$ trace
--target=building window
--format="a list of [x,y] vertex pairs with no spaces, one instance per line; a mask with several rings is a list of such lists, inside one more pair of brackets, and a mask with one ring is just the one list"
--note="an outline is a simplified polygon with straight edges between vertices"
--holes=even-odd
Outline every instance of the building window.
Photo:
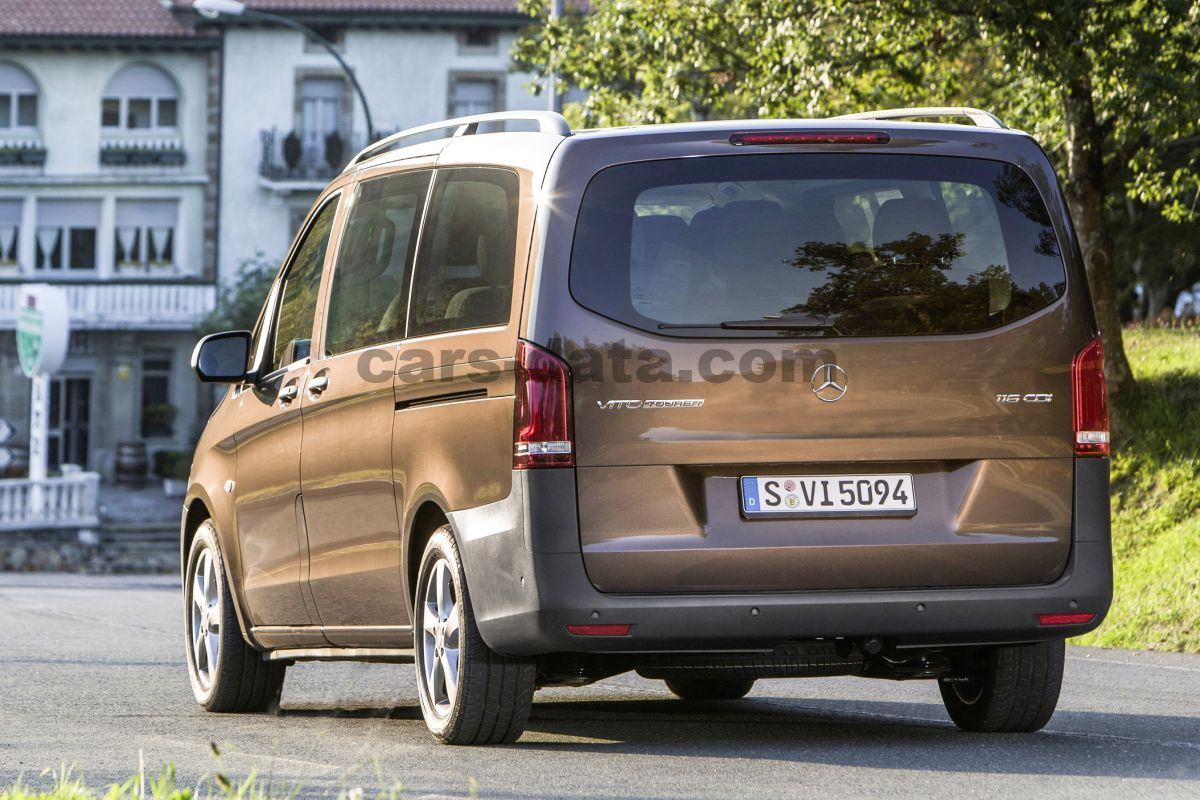
[[99,200],[40,200],[37,204],[37,217],[35,267],[37,271],[61,271],[94,270],[97,265],[97,234],[102,206]]
[[498,79],[493,77],[453,76],[451,80],[449,110],[451,118],[492,112],[500,108]]
[[178,91],[172,78],[165,72],[157,67],[147,64],[132,64],[119,71],[109,82],[104,92],[101,103],[101,126],[110,131],[175,131],[178,125]]
[[[340,52],[344,52],[344,28],[333,26],[313,26],[313,30],[324,39],[333,45],[334,49]],[[323,53],[327,52],[323,45],[306,36],[305,41],[304,51],[308,53]]]
[[313,75],[299,75],[297,83],[297,101],[298,123],[296,132],[298,151],[293,154],[294,161],[288,161],[287,142],[283,143],[284,153],[289,169],[316,178],[322,178],[340,171],[354,151],[350,133],[351,115],[347,82],[341,76]]
[[493,54],[498,52],[498,34],[495,29],[483,27],[472,27],[458,32],[458,49],[461,54]]
[[9,267],[14,267],[18,264],[19,236],[23,202],[18,199],[0,199],[0,268]]
[[141,382],[142,408],[141,419],[141,434],[143,438],[170,437],[174,435],[174,422],[177,411],[170,401],[172,354],[170,350],[156,350],[144,350],[142,361]]
[[175,244],[178,215],[178,200],[118,200],[116,206],[114,254],[115,267],[122,271],[146,271],[150,269],[169,269],[175,266]]
[[68,350],[68,355],[92,355],[94,352],[92,340],[89,331],[71,331],[69,335]]
[[38,93],[36,84],[30,75],[23,69],[13,64],[0,63],[0,130],[31,129],[36,128],[38,121]]

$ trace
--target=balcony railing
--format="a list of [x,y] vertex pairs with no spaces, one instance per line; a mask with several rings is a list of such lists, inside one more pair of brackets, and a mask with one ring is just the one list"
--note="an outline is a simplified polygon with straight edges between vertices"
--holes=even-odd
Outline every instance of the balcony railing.
[[61,528],[85,528],[98,526],[98,491],[100,475],[93,472],[82,472],[37,481],[26,479],[0,479],[0,531]]
[[[216,307],[216,286],[206,283],[105,281],[59,283],[66,291],[70,308],[72,330],[190,330]],[[19,295],[19,283],[0,284],[0,329],[12,329],[15,325]]]
[[20,138],[18,139],[0,139],[0,167],[14,167],[39,168],[43,166],[46,160],[47,150],[40,139]]
[[298,181],[317,182],[326,182],[341,172],[351,157],[365,146],[365,135],[359,133],[349,134],[340,132],[294,131],[288,132],[273,129],[260,131],[261,143],[261,154],[259,168],[260,176],[274,182]]

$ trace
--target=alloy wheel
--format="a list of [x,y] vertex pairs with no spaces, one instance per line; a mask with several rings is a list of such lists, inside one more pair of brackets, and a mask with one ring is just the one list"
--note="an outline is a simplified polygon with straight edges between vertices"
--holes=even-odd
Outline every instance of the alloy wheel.
[[207,691],[212,686],[215,676],[221,632],[221,591],[216,572],[216,565],[212,550],[207,547],[199,552],[194,562],[193,573],[190,577],[190,599],[189,610],[192,665],[201,687]]
[[458,689],[460,651],[460,610],[451,567],[447,559],[439,558],[431,568],[424,588],[420,610],[422,631],[419,640],[421,644],[417,659],[423,693],[431,710],[440,720],[448,717],[453,709]]

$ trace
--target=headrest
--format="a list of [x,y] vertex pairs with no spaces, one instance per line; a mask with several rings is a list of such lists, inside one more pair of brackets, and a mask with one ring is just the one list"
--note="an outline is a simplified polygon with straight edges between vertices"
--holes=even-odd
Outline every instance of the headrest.
[[636,238],[669,238],[676,239],[685,235],[687,230],[687,223],[679,216],[661,214],[657,215],[638,216],[634,218],[632,234]]
[[363,220],[361,224],[348,230],[348,238],[343,252],[355,261],[354,268],[344,271],[343,279],[348,281],[348,285],[361,285],[374,280],[387,271],[392,261],[392,252],[396,237],[396,224],[381,214],[376,214],[369,220]]
[[934,200],[925,199],[893,198],[883,203],[876,214],[872,236],[875,247],[905,239],[914,232],[928,236],[934,239],[953,232],[947,215],[943,207]]

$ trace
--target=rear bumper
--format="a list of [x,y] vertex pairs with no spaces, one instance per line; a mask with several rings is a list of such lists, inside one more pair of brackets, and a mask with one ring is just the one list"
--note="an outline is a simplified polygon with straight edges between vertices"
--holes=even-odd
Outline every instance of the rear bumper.
[[[579,545],[573,470],[514,471],[512,495],[502,502],[449,515],[460,543],[477,622],[484,640],[495,650],[512,656],[567,652],[614,653],[693,652],[770,649],[785,641],[840,637],[855,639],[878,637],[899,648],[1024,642],[1078,635],[1100,625],[1113,595],[1107,459],[1080,459],[1076,464],[1073,544],[1067,567],[1053,583],[1032,586],[781,593],[636,595],[600,593],[589,583]],[[565,626],[583,624],[631,624],[628,637],[576,637]],[[1043,627],[1038,624],[1038,614],[1094,613],[1096,618],[1084,625]]]

